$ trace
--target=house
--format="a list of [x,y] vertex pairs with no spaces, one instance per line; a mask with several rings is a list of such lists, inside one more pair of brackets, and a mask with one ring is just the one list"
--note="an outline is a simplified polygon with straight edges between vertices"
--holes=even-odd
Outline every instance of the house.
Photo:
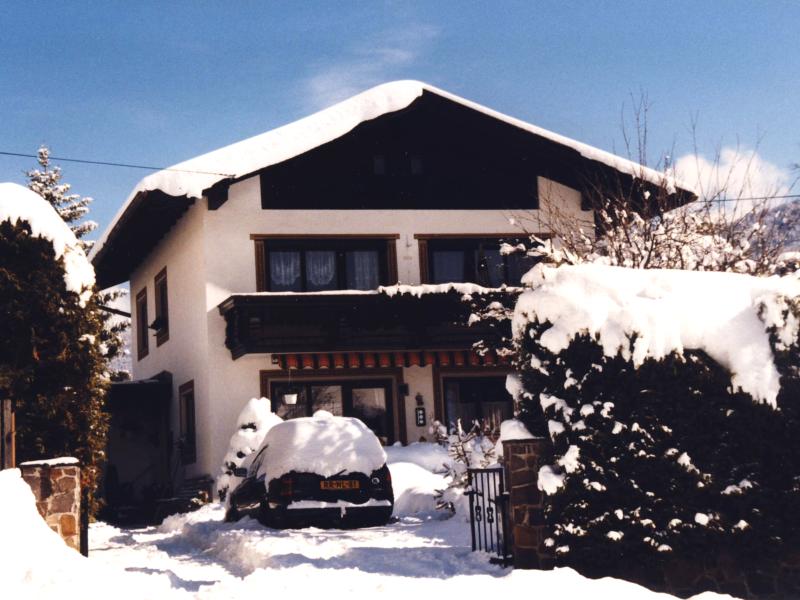
[[[120,480],[169,484],[174,479],[217,473],[241,406],[252,396],[270,397],[276,414],[289,419],[320,408],[363,419],[387,444],[427,439],[430,422],[480,417],[496,423],[512,414],[512,400],[504,388],[509,362],[491,352],[476,354],[472,344],[503,333],[484,325],[466,326],[471,309],[461,298],[466,294],[512,295],[526,266],[524,258],[499,253],[499,243],[524,238],[526,233],[511,216],[523,213],[530,232],[544,234],[544,213],[554,209],[593,230],[593,213],[584,193],[588,182],[612,181],[651,187],[663,184],[663,176],[624,159],[504,115],[426,84],[405,80],[381,85],[304,119],[179,164],[141,180],[91,253],[100,288],[130,281],[133,336],[133,382],[116,386],[111,400],[125,434],[114,433],[110,455]],[[136,445],[149,444],[147,452],[135,452]]]

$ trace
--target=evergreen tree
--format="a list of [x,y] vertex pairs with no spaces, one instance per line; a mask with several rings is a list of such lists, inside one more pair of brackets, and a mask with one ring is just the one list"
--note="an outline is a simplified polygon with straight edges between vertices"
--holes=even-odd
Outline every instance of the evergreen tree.
[[32,169],[25,173],[28,179],[28,188],[40,195],[58,212],[64,222],[68,224],[75,235],[79,239],[84,250],[88,253],[93,243],[81,240],[85,235],[95,230],[98,226],[96,222],[85,219],[93,198],[70,193],[71,184],[61,182],[62,175],[61,168],[50,164],[50,151],[48,147],[42,145],[37,152],[37,161],[42,169]]
[[103,324],[94,294],[77,293],[68,287],[65,268],[66,254],[58,257],[50,240],[34,235],[31,225],[23,220],[6,219],[0,223],[0,311],[4,316],[0,323],[0,393],[14,400],[17,423],[16,439],[18,459],[22,461],[68,455],[78,458],[82,465],[82,482],[89,493],[90,509],[97,510],[95,494],[105,453],[108,418],[103,409],[106,390],[105,363],[100,347]]
[[[553,355],[540,341],[550,322],[530,322],[518,339],[518,364],[524,389],[520,417],[532,432],[552,438],[555,463],[549,468],[556,484],[548,492],[547,516],[558,561],[592,575],[644,576],[673,558],[701,564],[725,554],[750,572],[785,555],[800,544],[800,513],[794,508],[800,500],[800,404],[800,340],[788,340],[771,329],[771,344],[782,383],[777,408],[755,402],[748,394],[732,389],[730,374],[701,350],[673,353],[661,360],[646,359],[638,368],[620,355],[608,357],[597,339],[585,334],[577,335],[565,350]],[[780,322],[800,318],[800,299],[786,299]]]
[[[87,234],[97,229],[97,223],[85,218],[88,213],[92,198],[70,193],[71,184],[62,182],[62,172],[60,167],[51,164],[50,149],[43,145],[38,151],[38,162],[40,168],[27,171],[28,187],[47,201],[57,212],[73,232],[87,254],[91,249],[93,242],[81,239]],[[126,352],[129,345],[127,340],[130,321],[103,310],[99,314],[104,326],[97,338],[100,349],[106,361],[106,368],[112,381],[127,380],[129,376]],[[110,307],[120,298],[128,294],[124,289],[115,289],[107,291],[99,292],[96,303],[98,307]]]

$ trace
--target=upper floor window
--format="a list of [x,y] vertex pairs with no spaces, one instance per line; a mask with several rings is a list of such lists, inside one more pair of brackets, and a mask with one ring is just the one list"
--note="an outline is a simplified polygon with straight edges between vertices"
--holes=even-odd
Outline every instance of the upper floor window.
[[[423,271],[427,270],[427,280],[431,283],[470,282],[489,287],[499,287],[504,285],[519,286],[521,278],[533,265],[535,260],[522,254],[514,254],[504,255],[500,253],[501,239],[469,238],[440,238],[432,237],[425,240],[422,249]],[[515,239],[506,241],[516,243]]]
[[155,294],[155,319],[151,326],[156,332],[157,347],[164,343],[169,339],[168,291],[167,284],[167,272],[165,267],[155,278],[154,284]]
[[258,291],[287,292],[309,292],[335,290],[370,290],[396,281],[395,235],[388,238],[342,238],[322,237],[286,239],[263,236],[256,239]]
[[137,350],[137,359],[141,360],[149,353],[148,338],[148,322],[147,299],[147,289],[146,287],[137,293],[135,301],[136,330]]

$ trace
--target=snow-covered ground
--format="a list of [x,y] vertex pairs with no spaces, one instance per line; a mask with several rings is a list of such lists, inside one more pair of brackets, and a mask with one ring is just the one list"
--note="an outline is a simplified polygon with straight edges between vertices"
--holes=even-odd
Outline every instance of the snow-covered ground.
[[[444,477],[425,468],[440,464],[447,454],[435,445],[416,444],[406,448],[387,449],[396,491],[398,520],[386,526],[348,531],[312,529],[279,531],[268,529],[251,519],[225,524],[223,506],[210,504],[196,512],[167,518],[161,526],[130,530],[96,522],[90,529],[91,554],[88,561],[62,546],[35,513],[31,495],[17,475],[7,471],[0,479],[0,493],[13,499],[9,508],[20,506],[14,518],[7,510],[0,511],[1,542],[0,559],[0,580],[12,598],[70,598],[205,599],[265,597],[286,594],[302,598],[343,598],[377,593],[387,598],[434,597],[454,594],[478,597],[517,596],[535,593],[569,598],[592,597],[620,600],[670,598],[615,579],[587,580],[568,568],[548,572],[505,569],[490,564],[486,554],[471,552],[469,525],[461,515],[450,517],[433,509],[433,492],[446,483]],[[708,599],[724,597],[707,593],[700,597]],[[8,534],[14,535],[15,542],[10,544]],[[31,545],[20,540],[30,538]]]

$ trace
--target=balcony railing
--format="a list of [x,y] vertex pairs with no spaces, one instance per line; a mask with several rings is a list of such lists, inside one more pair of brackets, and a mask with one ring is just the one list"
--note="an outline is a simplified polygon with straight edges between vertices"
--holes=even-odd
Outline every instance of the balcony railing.
[[437,286],[393,286],[369,292],[345,291],[308,293],[261,293],[232,295],[217,307],[226,321],[226,345],[234,359],[249,353],[280,353],[417,350],[441,350],[468,349],[481,340],[491,345],[510,334],[509,321],[479,321],[469,326],[469,318],[477,306],[497,302],[512,307],[519,290],[515,288],[489,289],[467,284],[446,284]]

